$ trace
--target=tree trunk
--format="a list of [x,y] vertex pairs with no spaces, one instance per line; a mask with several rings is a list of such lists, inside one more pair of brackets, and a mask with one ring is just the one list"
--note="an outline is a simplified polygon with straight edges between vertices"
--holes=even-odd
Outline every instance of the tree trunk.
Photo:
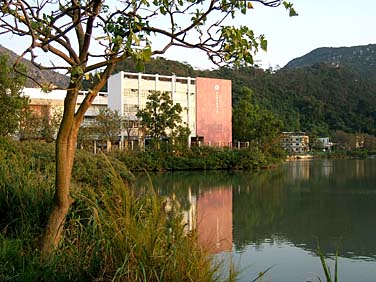
[[72,126],[71,128],[61,128],[57,137],[55,150],[56,158],[56,173],[55,192],[53,202],[53,208],[49,217],[42,243],[41,250],[44,257],[48,256],[54,249],[56,249],[60,241],[65,221],[70,207],[73,202],[73,200],[70,195],[70,188],[71,176],[73,165],[76,144],[79,127]]
[[[56,249],[61,239],[63,228],[69,209],[73,202],[73,200],[70,195],[70,184],[77,139],[79,129],[85,113],[90,106],[97,95],[99,90],[103,88],[114,68],[115,63],[113,62],[108,64],[97,83],[85,97],[76,112],[76,105],[81,83],[82,77],[72,74],[70,82],[64,102],[64,111],[57,138],[55,150],[56,160],[56,170],[55,191],[52,211],[49,217],[44,236],[41,245],[42,257],[45,258]],[[81,69],[85,67],[87,55],[81,55],[80,57],[84,58],[85,63],[81,63]]]

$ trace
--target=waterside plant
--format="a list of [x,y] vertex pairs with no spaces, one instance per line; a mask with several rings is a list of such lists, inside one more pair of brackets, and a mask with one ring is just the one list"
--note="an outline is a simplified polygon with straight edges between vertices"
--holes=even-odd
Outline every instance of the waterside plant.
[[[53,194],[53,165],[41,165],[41,159],[13,149],[10,142],[8,149],[0,150],[0,232],[0,281],[216,281],[216,266],[212,265],[210,255],[198,245],[195,232],[186,232],[179,212],[173,209],[167,211],[164,207],[167,199],[157,196],[151,188],[141,194],[131,190],[105,156],[105,162],[109,168],[107,181],[87,184],[75,179],[72,196],[74,203],[64,228],[63,239],[57,250],[48,257],[42,257],[39,248],[40,241],[51,205]],[[100,169],[91,177],[95,178],[102,177],[102,173]]]

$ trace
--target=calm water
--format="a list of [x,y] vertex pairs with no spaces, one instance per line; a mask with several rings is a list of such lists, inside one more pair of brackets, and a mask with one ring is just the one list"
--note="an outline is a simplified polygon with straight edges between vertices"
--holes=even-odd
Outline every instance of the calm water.
[[[319,281],[318,277],[325,281],[320,262],[316,252],[318,242],[325,255],[330,267],[334,269],[334,254],[338,248],[339,254],[339,282],[376,281],[376,159],[371,160],[325,160],[301,161],[286,163],[275,169],[254,174],[242,172],[190,172],[168,173],[152,175],[153,185],[160,193],[178,201],[186,213],[187,228],[198,228],[200,243],[209,247],[217,256],[226,260],[232,260],[241,272],[238,281],[251,281],[263,270],[272,267],[262,281]],[[137,185],[141,185],[146,180],[141,176]]]

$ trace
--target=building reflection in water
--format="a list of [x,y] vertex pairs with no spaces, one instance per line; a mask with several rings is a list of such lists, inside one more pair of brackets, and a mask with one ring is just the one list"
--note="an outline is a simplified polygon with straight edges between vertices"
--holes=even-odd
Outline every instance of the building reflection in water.
[[333,174],[334,170],[333,160],[324,159],[320,162],[322,162],[321,173],[322,176],[329,177]]
[[184,211],[184,214],[183,221],[185,225],[186,231],[191,231],[195,229],[197,224],[196,225],[197,219],[196,221],[197,207],[197,199],[196,195],[194,195],[193,196],[191,187],[189,187],[188,190],[188,198],[190,205],[189,210]]
[[291,181],[300,180],[309,180],[310,174],[310,160],[302,160],[300,161],[294,161],[289,163],[290,167],[290,172],[289,177]]
[[190,209],[185,212],[185,221],[188,229],[191,230],[196,227],[198,232],[198,238],[199,244],[203,246],[209,250],[209,252],[216,253],[227,251],[232,251],[232,243],[233,239],[232,234],[232,186],[228,187],[221,187],[211,188],[210,190],[202,191],[196,196],[192,194],[190,189],[189,192]]
[[313,178],[317,178],[319,176],[326,177],[330,177],[334,172],[334,161],[330,159],[324,159],[317,162],[314,160],[304,160],[292,161],[288,164],[289,176],[289,180],[292,181],[300,180],[304,181],[308,181]]
[[361,177],[365,177],[366,173],[364,172],[366,171],[365,162],[362,160],[355,160],[356,168],[356,176],[360,178]]

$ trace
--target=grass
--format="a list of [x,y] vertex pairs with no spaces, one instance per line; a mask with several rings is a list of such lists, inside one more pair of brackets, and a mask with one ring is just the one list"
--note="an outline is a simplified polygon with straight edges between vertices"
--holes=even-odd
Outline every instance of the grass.
[[[95,185],[78,180],[72,187],[72,195],[75,199],[64,227],[63,239],[57,250],[46,260],[41,259],[39,248],[40,241],[52,202],[54,187],[53,163],[48,163],[48,157],[36,155],[34,150],[21,151],[12,149],[13,144],[7,145],[7,150],[2,149],[0,144],[0,243],[0,281],[218,281],[217,271],[218,265],[213,265],[211,255],[198,245],[196,232],[187,233],[182,222],[182,215],[174,208],[168,211],[164,208],[168,199],[157,196],[152,189],[141,192],[129,189],[124,179],[110,163],[107,158],[109,176],[105,182],[99,182]],[[102,175],[99,168],[95,175]]]
[[[338,249],[335,256],[335,263],[333,277],[329,267],[325,259],[324,253],[323,252],[318,245],[317,249],[317,253],[320,259],[320,260],[323,270],[325,276],[326,282],[338,282]],[[321,282],[321,280],[319,276],[318,278],[320,282]]]

